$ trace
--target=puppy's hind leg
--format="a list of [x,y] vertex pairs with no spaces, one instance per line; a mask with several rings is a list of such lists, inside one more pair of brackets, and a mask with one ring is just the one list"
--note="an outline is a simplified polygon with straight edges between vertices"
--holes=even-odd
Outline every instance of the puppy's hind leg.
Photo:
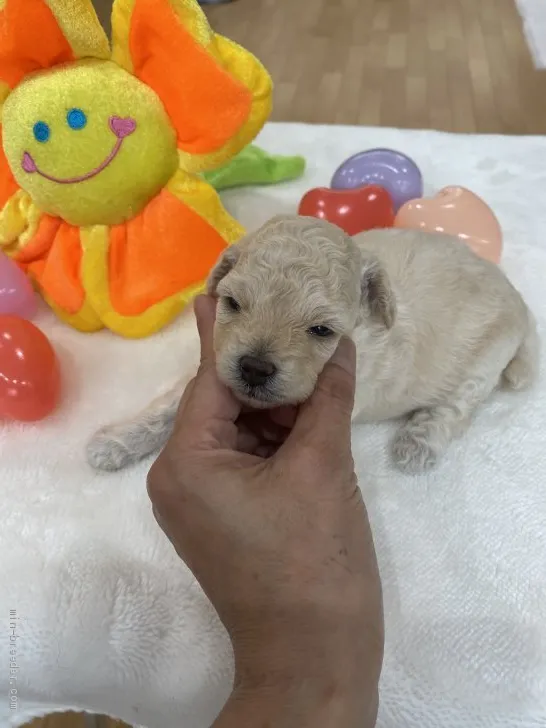
[[533,385],[537,378],[539,370],[540,348],[540,341],[535,322],[529,312],[529,321],[527,331],[515,355],[510,361],[503,372],[502,379],[502,384],[507,388],[516,391],[520,391],[528,388]]
[[433,468],[447,447],[454,438],[463,434],[470,422],[470,414],[465,406],[461,411],[455,404],[446,404],[417,410],[409,418],[398,430],[392,444],[392,454],[394,462],[397,468],[408,474],[417,474],[428,471]]
[[464,381],[442,403],[416,410],[396,433],[392,446],[392,456],[397,467],[408,474],[416,474],[428,470],[434,466],[454,439],[462,436],[471,424],[473,414],[507,375],[509,367],[519,365],[519,358],[526,367],[531,358],[519,354],[522,350],[521,335],[514,331],[511,337],[502,331],[497,337],[497,341],[491,346],[489,339],[480,353],[476,356]]
[[155,400],[143,411],[133,419],[104,427],[94,434],[87,446],[86,452],[88,463],[97,470],[116,471],[134,463],[160,450],[170,437],[182,394],[186,383],[179,382],[174,388]]

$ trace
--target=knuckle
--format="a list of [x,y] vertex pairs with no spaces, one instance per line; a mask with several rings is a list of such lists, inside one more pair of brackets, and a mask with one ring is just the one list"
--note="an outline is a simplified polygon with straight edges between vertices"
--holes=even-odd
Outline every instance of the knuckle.
[[168,446],[152,465],[148,473],[147,480],[147,492],[153,504],[169,504],[173,501],[180,489],[180,478],[179,476],[181,463],[173,463]]
[[164,470],[161,455],[152,465],[148,473],[146,482],[148,495],[153,504],[162,501],[165,495],[165,483],[169,481],[164,476]]
[[152,465],[148,473],[146,483],[148,495],[153,505],[163,512],[180,514],[189,503],[195,501],[196,484],[199,480],[202,469],[200,459],[184,448],[180,449],[175,447],[170,442]]

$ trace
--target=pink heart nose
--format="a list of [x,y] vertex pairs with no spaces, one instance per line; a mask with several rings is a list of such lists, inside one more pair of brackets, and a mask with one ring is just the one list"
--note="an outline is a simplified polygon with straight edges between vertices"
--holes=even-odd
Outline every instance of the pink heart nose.
[[22,160],[22,167],[25,172],[29,173],[33,173],[37,171],[36,165],[32,157],[28,152],[24,152]]
[[120,139],[127,137],[135,131],[137,125],[135,120],[129,117],[125,118],[117,116],[112,116],[109,120],[109,126],[113,133]]

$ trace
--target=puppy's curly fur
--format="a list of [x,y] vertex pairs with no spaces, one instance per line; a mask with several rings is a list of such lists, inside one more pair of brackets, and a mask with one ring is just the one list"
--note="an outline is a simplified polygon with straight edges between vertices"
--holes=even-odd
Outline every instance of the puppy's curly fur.
[[[244,403],[263,408],[302,402],[311,394],[321,371],[343,335],[353,336],[358,350],[357,391],[353,418],[358,421],[377,421],[406,416],[391,445],[395,465],[411,474],[433,467],[452,440],[465,432],[477,407],[501,384],[518,391],[531,385],[537,376],[539,347],[534,320],[522,298],[498,267],[477,257],[466,245],[448,236],[392,229],[371,231],[351,239],[338,228],[318,219],[283,215],[275,218],[226,251],[210,274],[208,289],[218,300],[215,342],[218,375]],[[93,437],[87,451],[89,464],[99,469],[116,470],[160,449],[169,437],[185,381],[180,383],[131,421],[104,428]]]

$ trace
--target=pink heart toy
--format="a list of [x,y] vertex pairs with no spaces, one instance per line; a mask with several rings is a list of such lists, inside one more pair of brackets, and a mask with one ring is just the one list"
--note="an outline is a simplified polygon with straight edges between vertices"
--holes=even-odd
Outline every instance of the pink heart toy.
[[36,295],[29,280],[16,264],[4,254],[0,252],[0,315],[13,315],[28,319],[32,317],[35,313],[37,308],[37,302]]
[[501,258],[502,248],[502,233],[498,220],[489,206],[479,197],[468,189],[457,186],[444,187],[435,197],[416,199],[408,202],[400,208],[394,222],[394,227],[416,229],[431,232],[438,232],[453,235],[468,244],[475,253],[485,259],[498,264]]

